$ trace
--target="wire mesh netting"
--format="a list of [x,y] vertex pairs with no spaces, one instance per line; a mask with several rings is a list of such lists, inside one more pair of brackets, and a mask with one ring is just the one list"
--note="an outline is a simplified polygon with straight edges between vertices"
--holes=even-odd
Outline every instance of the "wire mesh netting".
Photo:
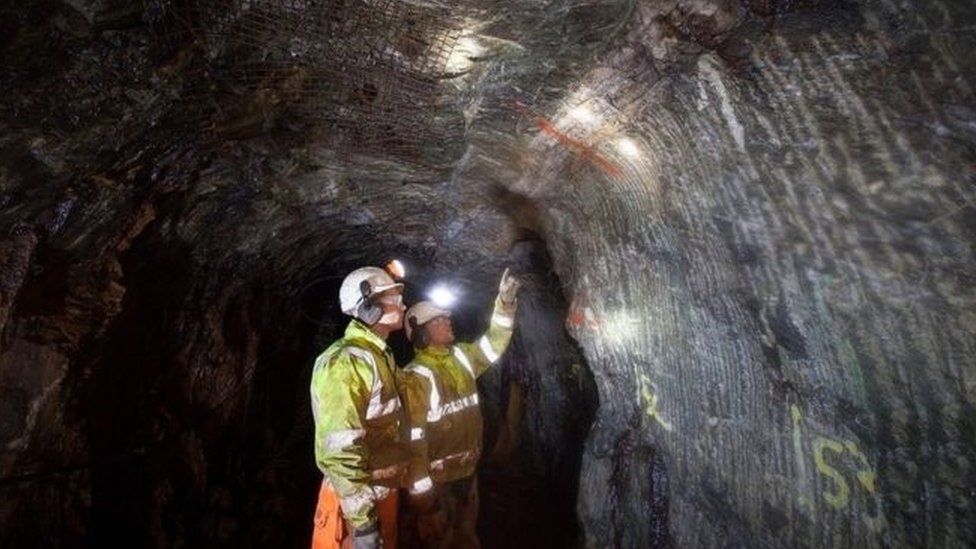
[[440,89],[448,60],[461,32],[448,11],[394,0],[233,0],[172,2],[151,0],[146,12],[161,47],[175,52],[191,44],[204,52],[206,77],[217,79],[222,88],[237,93],[263,94],[267,101],[294,109],[308,121],[320,122],[330,130],[332,143],[339,149],[381,153],[419,161],[430,147],[463,138],[463,123],[450,115],[453,106]]

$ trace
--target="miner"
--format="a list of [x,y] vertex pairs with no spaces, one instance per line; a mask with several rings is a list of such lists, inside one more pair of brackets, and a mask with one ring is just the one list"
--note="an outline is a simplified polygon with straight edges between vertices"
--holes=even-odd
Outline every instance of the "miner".
[[383,270],[372,266],[354,270],[343,280],[339,294],[342,312],[352,317],[342,338],[333,343],[316,359],[311,380],[311,400],[315,426],[314,442],[316,463],[324,475],[314,519],[312,547],[316,549],[347,547],[390,549],[396,547],[398,495],[397,489],[404,482],[408,466],[409,449],[401,437],[403,411],[396,384],[397,369],[386,340],[391,333],[400,329],[403,321],[402,284],[397,283]]
[[520,282],[506,270],[502,277],[488,332],[472,343],[455,343],[450,311],[427,301],[418,302],[406,314],[406,335],[415,348],[416,356],[405,370],[401,390],[409,416],[409,432],[412,454],[408,484],[411,505],[418,515],[418,531],[426,546],[442,548],[453,547],[476,548],[480,546],[475,529],[478,509],[477,485],[474,474],[481,452],[483,423],[476,383],[477,378],[491,366],[507,348],[513,332],[516,298]]

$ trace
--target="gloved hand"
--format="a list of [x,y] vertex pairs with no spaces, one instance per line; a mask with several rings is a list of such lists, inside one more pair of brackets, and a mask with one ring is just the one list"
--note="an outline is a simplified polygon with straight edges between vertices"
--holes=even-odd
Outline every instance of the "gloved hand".
[[436,541],[443,538],[447,527],[447,522],[446,513],[442,511],[436,511],[436,512],[419,515],[417,521],[419,535],[422,541],[432,540]]
[[366,531],[358,530],[354,530],[353,535],[353,549],[382,549],[382,540],[380,536],[380,532],[378,526],[374,526]]
[[521,285],[521,281],[513,275],[510,274],[510,269],[506,268],[501,278],[499,286],[499,297],[502,303],[507,306],[513,305],[515,302],[517,293]]

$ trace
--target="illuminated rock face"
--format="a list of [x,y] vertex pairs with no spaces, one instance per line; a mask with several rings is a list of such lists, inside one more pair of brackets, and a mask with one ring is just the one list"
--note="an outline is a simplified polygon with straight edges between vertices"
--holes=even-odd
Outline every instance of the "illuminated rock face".
[[[533,159],[514,188],[542,205],[545,235],[570,298],[569,330],[582,346],[600,390],[600,406],[585,455],[579,505],[589,545],[764,546],[939,546],[973,542],[973,426],[973,304],[971,199],[973,120],[970,79],[972,36],[943,37],[974,16],[970,7],[948,4],[937,21],[922,8],[893,13],[880,6],[832,6],[795,11],[761,23],[743,14],[721,38],[698,33],[692,19],[648,4],[639,7],[621,43],[601,58],[552,116],[574,141],[542,135],[530,143]],[[597,142],[596,149],[580,148],[578,142]],[[712,25],[724,26],[720,9]]]
[[[942,2],[938,18],[919,5],[895,14],[880,6],[842,7],[782,16],[770,28],[734,31],[726,42],[741,42],[742,58],[731,62],[714,47],[675,62],[683,69],[648,80],[649,91],[618,130],[637,144],[638,153],[606,142],[622,173],[615,177],[567,163],[550,165],[534,193],[548,204],[546,232],[564,282],[592,320],[575,330],[599,385],[601,406],[584,462],[580,507],[591,546],[609,538],[624,546],[641,546],[667,537],[680,547],[749,546],[791,547],[949,546],[974,542],[974,334],[972,186],[974,174],[972,89],[973,35],[945,38],[973,15],[972,7]],[[634,73],[649,33],[633,29],[613,70]],[[604,72],[597,68],[583,86],[605,87]]]
[[[255,84],[228,78],[227,64],[267,57],[271,45],[218,43],[197,49],[189,36],[161,32],[167,1],[132,9],[119,2],[49,2],[2,13],[0,135],[0,540],[18,545],[304,545],[318,477],[312,464],[307,382],[313,356],[343,328],[333,296],[343,273],[356,266],[404,259],[411,300],[444,279],[465,289],[456,316],[462,336],[482,329],[500,270],[514,263],[526,279],[514,348],[481,385],[490,436],[482,478],[486,546],[555,546],[798,547],[968,546],[976,543],[976,386],[973,183],[976,178],[975,9],[970,2],[699,1],[532,6],[470,1],[456,7],[462,36],[437,85],[438,122],[455,131],[463,119],[463,139],[417,150],[401,140],[384,155],[378,135],[334,134],[329,124],[310,116],[298,85],[310,72],[293,66]],[[402,39],[383,52],[389,60],[420,50]],[[352,96],[360,112],[384,97],[380,92]],[[410,354],[394,339],[401,361]]]

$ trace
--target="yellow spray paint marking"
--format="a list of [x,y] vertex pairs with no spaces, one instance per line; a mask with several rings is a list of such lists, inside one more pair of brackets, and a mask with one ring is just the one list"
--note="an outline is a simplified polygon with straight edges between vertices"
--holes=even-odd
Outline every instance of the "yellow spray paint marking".
[[838,471],[825,462],[824,450],[830,450],[836,453],[842,453],[845,447],[839,442],[821,437],[814,439],[813,447],[814,455],[814,460],[818,470],[822,474],[832,479],[838,486],[837,492],[832,493],[825,490],[823,493],[824,499],[828,505],[839,510],[847,507],[849,500],[849,496],[850,490],[847,483]]
[[794,428],[799,429],[800,425],[802,421],[802,414],[798,407],[795,404],[790,407],[791,414],[793,421]]
[[813,502],[808,495],[811,491],[806,471],[806,461],[803,451],[801,432],[802,415],[799,409],[796,405],[791,405],[790,409],[793,422],[793,443],[796,463],[800,480],[800,494],[797,499],[801,506],[807,507],[810,511],[814,510]]
[[[866,527],[872,532],[880,533],[887,525],[876,489],[877,476],[867,457],[859,448],[856,442],[844,439],[837,440],[818,435],[813,441],[812,446],[814,462],[818,472],[831,480],[836,486],[835,491],[823,490],[822,495],[827,505],[836,510],[843,510],[849,506],[851,498],[851,486],[840,471],[829,464],[827,458],[827,450],[839,455],[848,452],[856,459],[860,467],[855,473],[857,484],[863,488],[875,505],[874,511],[862,513],[861,518]],[[804,495],[810,491],[803,456],[803,438],[801,433],[803,418],[801,411],[796,405],[791,405],[790,409],[793,426],[793,442],[797,460],[797,468],[800,479],[800,503],[813,509],[813,503]]]
[[845,445],[849,451],[861,462],[863,468],[856,473],[856,476],[861,485],[871,494],[875,493],[876,474],[865,456],[858,448],[855,442],[851,441],[845,441]]
[[651,391],[650,386],[651,382],[647,376],[641,374],[640,381],[640,387],[641,395],[645,403],[645,412],[659,424],[668,432],[672,431],[672,425],[662,418],[658,409],[659,403],[658,396]]
[[866,457],[859,449],[854,441],[845,441],[845,445],[848,451],[854,455],[862,465],[862,469],[858,470],[856,474],[858,481],[865,490],[873,497],[876,508],[874,516],[868,513],[862,514],[862,519],[869,530],[875,533],[879,533],[886,527],[886,521],[881,509],[881,502],[876,493],[876,474]]

